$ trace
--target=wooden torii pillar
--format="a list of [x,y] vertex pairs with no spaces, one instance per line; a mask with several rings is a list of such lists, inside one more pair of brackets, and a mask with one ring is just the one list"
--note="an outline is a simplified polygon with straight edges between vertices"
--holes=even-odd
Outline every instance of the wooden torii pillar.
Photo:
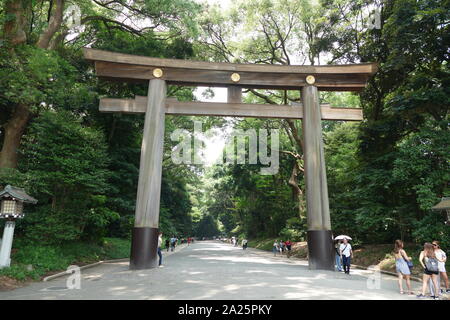
[[[197,115],[302,119],[303,129],[308,228],[307,234],[310,269],[334,270],[334,257],[322,136],[321,120],[359,121],[363,119],[361,109],[343,108],[332,108],[328,105],[319,105],[319,90],[332,91],[360,91],[365,87],[369,77],[377,71],[377,65],[372,63],[347,65],[299,66],[263,65],[216,63],[145,57],[84,48],[84,58],[95,62],[96,74],[101,78],[120,81],[149,83],[148,97],[135,97],[135,99],[115,99],[105,98],[100,100],[100,112],[146,113],[142,145],[134,229],[132,233],[132,243],[130,268],[135,270],[151,268],[157,266],[157,246],[165,114],[180,115]],[[180,102],[175,99],[166,99],[166,85],[228,87],[228,103],[194,102]],[[245,104],[241,102],[242,88],[290,90],[301,90],[302,104],[292,105]]]

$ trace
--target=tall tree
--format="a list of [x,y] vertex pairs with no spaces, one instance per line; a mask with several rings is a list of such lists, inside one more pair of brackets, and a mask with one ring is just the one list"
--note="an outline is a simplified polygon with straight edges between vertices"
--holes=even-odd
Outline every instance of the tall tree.
[[[3,0],[2,5],[0,25],[1,30],[0,41],[2,69],[15,71],[5,72],[1,80],[0,108],[1,112],[0,123],[2,129],[0,133],[0,168],[16,168],[18,161],[18,150],[22,136],[31,118],[38,113],[42,106],[55,105],[49,87],[54,87],[65,74],[54,75],[50,65],[46,66],[44,61],[36,69],[28,68],[27,62],[47,55],[51,57],[57,56],[56,52],[41,52],[45,51],[53,51],[66,44],[70,31],[68,20],[64,20],[64,10],[73,5],[70,1],[60,0],[35,1],[27,0]],[[198,5],[191,1],[121,1],[84,0],[75,3],[80,9],[73,14],[80,14],[79,20],[82,25],[77,29],[79,34],[72,34],[68,44],[82,38],[84,45],[92,42],[91,26],[101,23],[109,30],[122,30],[138,36],[157,28],[164,30],[163,38],[179,35],[187,36],[195,27],[194,18]],[[132,17],[140,19],[139,24],[143,27],[137,27],[135,19],[130,21]],[[39,73],[49,72],[45,77],[39,77]],[[29,94],[17,92],[19,88]],[[166,31],[169,26],[173,32]]]

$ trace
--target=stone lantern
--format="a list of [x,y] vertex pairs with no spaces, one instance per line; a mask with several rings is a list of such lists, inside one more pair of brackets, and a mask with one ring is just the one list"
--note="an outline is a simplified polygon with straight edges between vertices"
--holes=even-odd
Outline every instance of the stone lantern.
[[440,202],[433,207],[432,206],[432,210],[441,211],[441,210],[445,210],[447,215],[445,224],[448,225],[450,225],[450,197],[443,197]]
[[4,190],[0,192],[0,218],[6,219],[0,251],[0,268],[6,267],[10,267],[10,255],[12,246],[15,224],[15,220],[24,217],[23,208],[23,203],[29,203],[36,204],[37,200],[26,194],[23,189],[7,185]]

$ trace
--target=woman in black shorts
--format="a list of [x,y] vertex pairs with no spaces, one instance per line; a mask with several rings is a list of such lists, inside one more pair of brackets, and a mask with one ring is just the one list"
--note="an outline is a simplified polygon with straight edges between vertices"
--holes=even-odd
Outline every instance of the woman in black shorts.
[[[422,293],[417,296],[419,298],[425,298],[425,295],[430,277],[431,277],[435,288],[439,288],[438,282],[437,280],[439,272],[438,270],[436,271],[428,270],[427,265],[435,260],[437,265],[437,260],[435,255],[434,248],[431,243],[424,243],[424,250],[420,254],[419,261],[422,266],[424,270],[422,285]],[[431,298],[437,299],[439,296],[432,296]]]

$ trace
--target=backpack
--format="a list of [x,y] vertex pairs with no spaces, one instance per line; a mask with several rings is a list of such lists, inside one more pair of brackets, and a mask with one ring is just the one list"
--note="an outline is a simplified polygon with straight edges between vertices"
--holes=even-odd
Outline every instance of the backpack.
[[427,258],[425,262],[425,265],[428,271],[433,272],[439,272],[438,264],[438,260],[434,258]]

